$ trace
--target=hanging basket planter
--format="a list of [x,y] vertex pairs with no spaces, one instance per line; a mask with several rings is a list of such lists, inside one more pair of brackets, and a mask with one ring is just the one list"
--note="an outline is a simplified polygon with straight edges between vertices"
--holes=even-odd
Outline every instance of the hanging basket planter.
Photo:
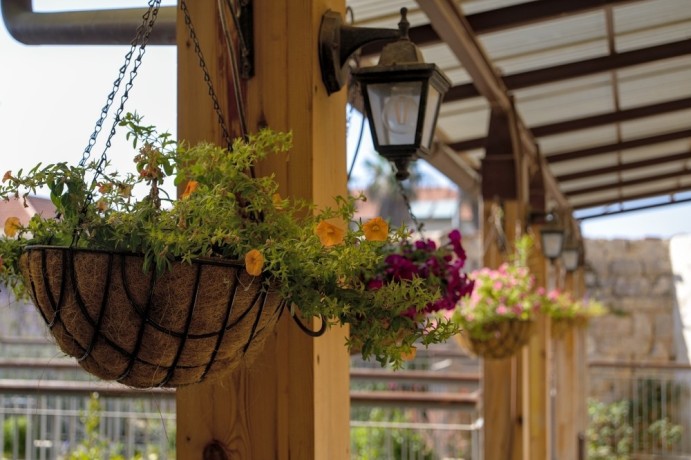
[[533,330],[533,320],[509,319],[487,324],[483,329],[484,333],[482,337],[475,337],[463,332],[455,336],[456,340],[464,349],[477,356],[487,359],[504,359],[512,356],[520,350],[528,342]]
[[60,348],[66,353],[78,359],[79,364],[90,373],[104,380],[115,380],[131,387],[144,388],[159,386],[175,387],[218,378],[231,371],[243,362],[252,362],[273,330],[284,307],[283,299],[265,283],[246,274],[243,264],[231,261],[198,259],[190,263],[176,262],[171,269],[158,277],[142,270],[143,258],[139,255],[49,246],[34,246],[26,249],[20,260],[21,273],[30,287],[30,294]]

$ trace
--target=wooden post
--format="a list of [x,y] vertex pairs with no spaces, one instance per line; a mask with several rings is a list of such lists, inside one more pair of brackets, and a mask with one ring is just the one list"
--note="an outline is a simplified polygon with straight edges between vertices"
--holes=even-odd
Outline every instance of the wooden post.
[[[256,362],[219,383],[197,385],[180,389],[177,394],[177,455],[179,459],[349,459],[349,358],[344,344],[347,331],[338,327],[323,337],[312,340],[299,330],[285,313],[275,333]],[[274,172],[284,195],[305,198],[322,205],[329,203],[333,196],[345,193],[345,92],[328,97],[321,81],[317,52],[317,37],[322,14],[328,9],[344,11],[343,0],[307,0],[300,2],[273,2],[269,0],[253,0],[254,15],[255,77],[244,85],[250,132],[264,125],[276,130],[293,130],[294,148],[287,157],[269,159],[257,167],[258,176]],[[178,102],[179,136],[192,142],[202,139],[218,142],[223,141],[203,77],[183,20],[178,16]],[[230,67],[215,2],[188,1],[188,5],[215,88],[232,130],[237,136],[237,114],[234,110]]]
[[[562,459],[578,458],[578,440],[579,434],[584,434],[587,427],[587,366],[585,344],[585,328],[580,326],[572,326],[555,337],[553,341],[556,391],[555,420],[554,424],[556,428],[555,438],[557,458]],[[581,298],[584,290],[580,278],[580,271],[565,274],[564,292],[570,292],[574,299]]]
[[580,372],[576,361],[575,344],[576,327],[572,326],[561,332],[559,337],[554,337],[553,345],[554,349],[554,371],[556,388],[555,411],[555,449],[558,459],[577,459],[577,440],[578,432],[577,428],[578,418],[577,409],[580,405],[576,391],[576,374]]
[[[551,455],[551,434],[552,426],[550,422],[551,407],[550,394],[550,364],[552,360],[552,350],[550,345],[551,327],[549,319],[541,313],[537,318],[534,332],[527,346],[527,358],[524,363],[524,400],[525,408],[523,456],[524,460],[541,459],[549,459]],[[531,272],[535,277],[537,286],[547,287],[548,272],[547,261],[543,255],[540,245],[539,229],[534,225],[532,236],[535,243],[535,249],[530,255],[528,263]]]
[[[584,436],[587,429],[588,421],[588,378],[589,372],[587,360],[587,325],[584,327],[578,327],[573,330],[573,356],[574,366],[571,375],[573,382],[573,397],[574,403],[573,412],[574,424],[573,428],[575,437]],[[570,291],[575,298],[582,298],[585,294],[585,285],[583,277],[583,268],[581,267],[573,272],[568,274],[566,278],[566,289]]]
[[[521,366],[521,352],[513,357],[504,359],[483,359],[483,418],[485,422],[485,429],[483,450],[485,460],[509,460],[517,458],[516,454],[521,452],[521,432],[523,415]],[[505,201],[501,204],[504,215],[504,224],[502,230],[491,226],[496,220],[493,207],[500,206],[500,203],[485,199],[483,211],[484,216],[483,239],[485,250],[484,266],[497,268],[504,260],[506,253],[498,247],[498,231],[502,232],[506,242],[512,246],[517,237],[524,207],[515,201]]]

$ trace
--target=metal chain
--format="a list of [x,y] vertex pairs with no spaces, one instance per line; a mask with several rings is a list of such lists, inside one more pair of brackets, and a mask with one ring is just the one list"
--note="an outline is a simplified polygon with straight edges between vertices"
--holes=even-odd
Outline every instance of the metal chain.
[[112,89],[108,95],[106,103],[102,109],[93,132],[90,137],[79,164],[81,167],[85,166],[91,155],[91,151],[94,146],[117,93],[129,67],[134,53],[139,45],[139,53],[135,60],[135,66],[130,73],[130,78],[126,86],[125,92],[121,98],[121,102],[104,151],[99,162],[97,169],[97,175],[105,160],[106,150],[110,145],[115,129],[119,120],[119,116],[124,109],[124,104],[127,99],[139,66],[152,29],[156,19],[160,5],[160,0],[150,0],[148,3],[148,9],[142,17],[142,23],[137,29],[135,37],[131,42],[131,46],[125,57],[125,62],[120,68]]
[[[145,48],[156,20],[160,6],[161,0],[148,0],[148,10],[142,15],[142,23],[137,29],[135,37],[131,42],[131,46],[125,57],[125,62],[120,68],[112,89],[107,98],[106,105],[102,108],[101,113],[79,163],[80,167],[85,167],[91,155],[91,151],[106,119],[116,95],[131,63],[135,50],[139,47],[138,53],[126,84],[124,92],[120,100],[120,104],[116,112],[112,126],[103,151],[99,160],[94,169],[91,188],[87,193],[81,212],[80,220],[85,214],[87,209],[93,198],[92,190],[102,173],[102,169],[107,160],[107,151],[110,146],[130,91],[145,52]],[[75,229],[72,240],[72,246],[75,246],[81,234],[80,230]]]
[[407,208],[409,214],[418,232],[422,237],[423,233],[423,225],[418,219],[415,215],[412,209],[411,205],[410,200],[400,180],[396,180],[396,183],[399,189],[401,195]]
[[222,130],[222,135],[230,150],[232,146],[232,140],[222,112],[218,98],[213,88],[212,81],[201,50],[200,44],[193,26],[189,12],[185,0],[181,0],[180,7],[184,14],[184,20],[189,32],[189,35],[194,44],[194,50],[199,60],[199,65],[203,72],[205,81],[208,88],[208,93],[212,100],[213,104],[213,108],[217,116],[219,124]]

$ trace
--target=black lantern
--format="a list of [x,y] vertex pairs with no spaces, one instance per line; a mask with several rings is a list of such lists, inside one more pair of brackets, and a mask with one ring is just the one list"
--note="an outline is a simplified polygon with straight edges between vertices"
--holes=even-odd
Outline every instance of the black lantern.
[[568,246],[563,248],[562,255],[562,261],[565,269],[569,272],[573,272],[578,268],[580,260],[580,251],[578,246]]
[[553,261],[560,257],[563,248],[564,236],[564,230],[556,227],[545,227],[540,230],[541,234],[541,238],[542,248],[544,256]]
[[[410,161],[430,152],[439,111],[443,97],[451,85],[450,81],[435,64],[426,64],[418,48],[408,37],[409,24],[406,18],[407,8],[402,8],[396,41],[386,45],[382,51],[379,62],[376,66],[361,68],[352,71],[353,78],[360,84],[373,138],[374,147],[380,154],[394,163],[396,168],[396,179],[403,180],[409,176],[408,165]],[[326,78],[324,62],[329,62],[329,70],[333,67],[334,47],[330,47],[324,45],[320,46],[323,78],[328,90],[334,78]],[[379,29],[354,28],[347,28],[348,34],[353,34],[360,30],[372,37],[368,41],[381,40],[383,35],[373,33]],[[344,34],[345,27],[341,26],[339,37]],[[323,38],[325,25],[323,19],[321,33]],[[333,38],[335,34],[331,30],[326,36]]]

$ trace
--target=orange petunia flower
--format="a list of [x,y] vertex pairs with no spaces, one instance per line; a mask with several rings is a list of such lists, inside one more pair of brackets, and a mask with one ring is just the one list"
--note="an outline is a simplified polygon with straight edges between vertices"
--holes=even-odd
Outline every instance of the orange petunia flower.
[[12,177],[11,170],[8,170],[4,175],[2,179],[2,181],[3,183],[11,179],[12,179]]
[[108,202],[102,199],[96,203],[96,207],[99,212],[105,212],[108,208]]
[[250,276],[257,276],[261,275],[265,259],[261,252],[256,249],[251,249],[245,256],[245,262],[246,270]]
[[385,220],[380,217],[375,217],[364,224],[363,227],[364,234],[366,239],[370,241],[386,241],[388,238],[388,233],[389,231],[388,224]]
[[274,206],[274,208],[278,210],[282,210],[283,208],[283,201],[279,193],[274,193],[272,196],[272,202]]
[[402,353],[401,358],[405,361],[412,361],[416,356],[416,347],[412,346],[410,349],[410,351],[406,353]]
[[332,224],[325,221],[321,221],[316,228],[316,232],[323,246],[330,247],[342,243],[346,232],[342,229]]
[[4,226],[4,232],[6,236],[10,237],[14,237],[17,233],[21,226],[19,218],[14,216],[6,219]]
[[111,192],[112,188],[113,188],[112,183],[99,183],[98,185],[98,189],[99,193],[105,194]]
[[132,194],[132,187],[131,185],[127,186],[120,184],[118,186],[118,191],[119,195],[125,198],[130,198]]
[[191,180],[187,183],[185,190],[181,196],[181,199],[185,199],[187,198],[198,188],[199,184],[197,181]]

